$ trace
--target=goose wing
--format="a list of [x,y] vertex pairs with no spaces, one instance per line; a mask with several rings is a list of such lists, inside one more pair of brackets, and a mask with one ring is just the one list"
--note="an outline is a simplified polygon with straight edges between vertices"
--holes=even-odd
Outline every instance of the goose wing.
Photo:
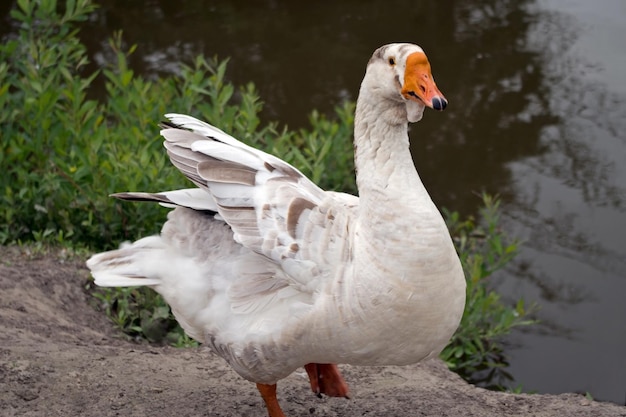
[[326,192],[313,183],[294,167],[280,159],[246,145],[213,126],[189,116],[176,114],[168,114],[171,124],[164,125],[161,135],[166,139],[165,146],[172,163],[192,181],[210,195],[221,218],[232,227],[235,241],[278,264],[301,291],[314,292],[329,276],[333,276],[350,260],[351,225],[359,198],[345,194]]

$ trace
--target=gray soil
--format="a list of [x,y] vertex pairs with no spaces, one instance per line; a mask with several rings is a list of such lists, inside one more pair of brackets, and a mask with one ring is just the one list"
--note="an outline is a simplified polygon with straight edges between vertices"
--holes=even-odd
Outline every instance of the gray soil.
[[[90,279],[82,260],[65,256],[63,252],[53,251],[43,254],[34,254],[25,249],[0,247],[0,416],[224,416],[266,416],[265,408],[254,384],[240,378],[220,359],[204,348],[178,349],[137,344],[126,340],[113,328],[110,321],[93,307],[93,298],[84,291]],[[578,394],[533,395],[490,392],[467,384],[437,360],[415,366],[366,368],[343,366],[342,370],[351,390],[352,398],[318,398],[310,392],[308,381],[302,373],[297,373],[278,383],[279,400],[287,416],[626,416],[626,407],[591,401]]]

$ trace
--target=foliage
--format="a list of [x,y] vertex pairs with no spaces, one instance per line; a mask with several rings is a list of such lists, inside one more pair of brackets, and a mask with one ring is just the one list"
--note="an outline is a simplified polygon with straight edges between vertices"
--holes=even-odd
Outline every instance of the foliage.
[[499,227],[499,200],[483,194],[484,207],[480,210],[480,218],[477,223],[472,217],[462,220],[457,212],[444,211],[444,215],[461,260],[467,281],[467,299],[464,314],[459,328],[448,345],[441,354],[441,358],[447,363],[449,367],[471,382],[484,384],[492,388],[503,388],[502,380],[513,379],[504,369],[507,365],[501,341],[514,327],[528,325],[534,322],[527,317],[531,313],[526,308],[523,299],[519,299],[513,308],[503,302],[499,294],[489,288],[489,280],[495,272],[505,266],[514,258],[518,251],[519,242],[508,238]]
[[[262,106],[252,83],[238,89],[226,80],[227,61],[197,57],[191,65],[181,64],[177,74],[153,80],[134,74],[127,64],[127,58],[135,47],[125,48],[121,34],[114,34],[109,43],[112,58],[104,68],[91,74],[86,72],[87,54],[77,35],[76,24],[85,20],[94,7],[89,0],[67,0],[63,5],[51,0],[19,0],[11,14],[18,32],[0,46],[0,122],[2,129],[0,160],[4,175],[0,177],[0,243],[30,241],[39,244],[44,241],[101,249],[109,248],[118,242],[156,233],[165,218],[165,210],[156,205],[119,203],[108,198],[109,193],[123,191],[159,191],[189,186],[184,177],[171,167],[163,150],[155,123],[169,110],[191,114],[210,122],[248,143],[283,157],[324,188],[355,192],[351,137],[353,123],[354,103],[347,103],[337,108],[333,118],[313,112],[310,117],[310,128],[292,131],[273,124],[261,125],[259,114]],[[522,300],[512,310],[487,286],[490,275],[511,260],[516,252],[517,242],[508,243],[497,226],[497,203],[486,197],[480,225],[470,219],[462,221],[457,213],[445,213],[468,277],[468,302],[461,327],[443,356],[449,366],[467,377],[478,371],[498,367],[497,359],[503,350],[497,339],[515,326],[528,323]],[[163,300],[146,288],[94,289],[99,305],[114,322],[129,335],[155,341],[167,340],[181,347],[194,344],[176,324]],[[107,97],[99,101],[88,98],[94,81],[104,78]]]
[[[337,180],[336,173],[351,172],[344,152],[333,148],[350,142],[345,126],[314,113],[311,118],[312,130],[278,132],[274,124],[261,127],[258,115],[261,108],[254,86],[249,84],[237,90],[225,80],[226,62],[198,57],[191,66],[182,65],[177,75],[157,80],[136,76],[127,64],[127,55],[135,49],[124,50],[121,35],[117,33],[108,41],[114,58],[101,72],[84,74],[88,56],[72,24],[83,20],[95,8],[86,0],[68,1],[64,12],[59,14],[55,0],[21,0],[11,15],[20,26],[17,36],[0,47],[0,118],[3,139],[0,145],[0,163],[4,169],[0,184],[0,243],[34,239],[36,234],[56,235],[63,232],[65,240],[84,243],[96,248],[109,247],[111,243],[157,232],[165,211],[157,205],[124,204],[110,200],[108,195],[114,192],[140,190],[156,191],[190,186],[185,179],[171,168],[162,147],[156,124],[168,110],[174,109],[211,121],[246,142],[265,144],[298,162],[306,174],[311,175],[325,185]],[[97,77],[105,77],[107,97],[101,102],[88,98],[89,88]],[[350,105],[338,109],[340,117],[348,117]],[[346,185],[352,176],[348,175],[338,185]],[[338,138],[323,142],[321,136]]]
[[111,289],[91,288],[91,286],[87,289],[93,291],[93,295],[99,302],[100,306],[115,325],[124,331],[127,335],[140,339],[145,339],[154,343],[161,343],[165,341],[178,346],[194,346],[198,343],[191,340],[184,332],[173,318],[169,308],[162,298],[152,291],[142,287],[126,287]]

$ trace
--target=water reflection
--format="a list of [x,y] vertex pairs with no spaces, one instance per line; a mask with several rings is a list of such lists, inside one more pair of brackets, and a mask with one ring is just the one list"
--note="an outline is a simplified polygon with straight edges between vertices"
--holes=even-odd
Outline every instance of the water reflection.
[[[556,392],[555,385],[568,390],[590,391],[597,398],[623,403],[626,390],[625,362],[622,346],[626,337],[625,307],[619,295],[626,285],[626,237],[624,231],[626,192],[626,170],[623,163],[626,157],[626,94],[602,75],[607,71],[599,60],[592,60],[588,43],[598,49],[598,43],[589,41],[595,37],[604,37],[604,33],[592,28],[615,29],[602,26],[626,14],[623,4],[607,0],[600,7],[570,2],[565,5],[542,1],[537,11],[539,18],[529,30],[528,48],[540,54],[544,70],[543,90],[549,98],[548,109],[558,122],[541,130],[539,136],[542,153],[510,163],[515,200],[508,208],[508,227],[529,241],[516,267],[502,283],[502,291],[539,300],[543,306],[542,316],[543,324],[520,337],[526,347],[513,351],[511,372],[526,383],[528,389]],[[609,51],[605,62],[612,62],[612,55],[623,56],[626,51],[623,46]],[[542,381],[528,376],[543,371]]]
[[[471,196],[472,191],[498,192],[508,201],[512,196],[506,186],[510,181],[510,173],[505,163],[526,156],[539,154],[542,150],[538,143],[539,131],[555,121],[547,110],[547,99],[540,93],[543,71],[536,53],[530,52],[523,46],[530,19],[524,8],[530,2],[496,1],[492,2],[470,2],[454,3],[454,37],[449,44],[441,45],[444,53],[441,58],[445,67],[446,85],[451,91],[451,114],[446,114],[446,119],[428,138],[441,138],[434,146],[431,139],[426,143],[416,142],[413,147],[423,146],[428,149],[432,164],[424,166],[419,150],[415,152],[420,171],[435,200],[456,209],[474,208],[477,203]],[[425,123],[442,123],[429,117]],[[447,167],[443,174],[441,166]]]

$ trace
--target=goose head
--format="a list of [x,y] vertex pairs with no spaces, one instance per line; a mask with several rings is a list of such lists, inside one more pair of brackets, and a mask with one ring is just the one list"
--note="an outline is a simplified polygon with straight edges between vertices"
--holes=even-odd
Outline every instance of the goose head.
[[384,102],[393,102],[396,107],[404,107],[406,111],[406,117],[410,123],[421,120],[425,106],[442,112],[447,106],[448,102],[437,87],[432,74],[430,64],[422,48],[416,45],[407,43],[395,43],[380,47],[374,53],[368,64],[365,77],[362,86],[362,94],[364,89],[370,94],[375,95]]

